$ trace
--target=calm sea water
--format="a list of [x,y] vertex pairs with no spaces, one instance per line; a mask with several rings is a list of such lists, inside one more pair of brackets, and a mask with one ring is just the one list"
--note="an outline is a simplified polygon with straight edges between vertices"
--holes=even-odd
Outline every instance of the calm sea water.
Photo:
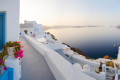
[[51,33],[59,40],[70,45],[70,46],[78,48],[84,53],[90,57],[93,58],[105,57],[103,56],[108,55],[111,57],[116,58],[118,53],[118,48],[120,44],[120,29],[119,29],[115,27],[83,27],[85,28],[81,27],[83,28],[66,28],[50,29],[46,31]]

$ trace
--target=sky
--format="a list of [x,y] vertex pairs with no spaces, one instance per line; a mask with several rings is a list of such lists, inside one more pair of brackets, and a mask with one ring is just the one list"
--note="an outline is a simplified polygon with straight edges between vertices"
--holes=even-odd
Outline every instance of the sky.
[[120,0],[20,0],[20,23],[22,23],[25,21],[23,20],[33,21],[37,21],[37,23],[47,26],[84,26],[88,25],[103,26],[113,26],[120,25]]

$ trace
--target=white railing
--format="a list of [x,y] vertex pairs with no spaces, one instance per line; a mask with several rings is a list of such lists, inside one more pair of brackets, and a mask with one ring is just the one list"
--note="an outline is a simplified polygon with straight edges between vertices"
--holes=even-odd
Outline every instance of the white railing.
[[97,71],[100,65],[100,63],[95,62],[87,60],[88,59],[84,59],[77,57],[79,56],[74,55],[73,54],[71,58],[75,61],[79,63],[83,66],[83,65],[88,64],[90,66],[90,70],[94,72],[95,72],[96,69]]
[[79,71],[75,71],[75,70],[72,65],[73,64],[71,64],[61,56],[57,53],[51,49],[42,44],[34,39],[26,35],[25,36],[26,40],[41,54],[43,55],[52,72],[54,76],[56,79],[57,80],[97,80]]

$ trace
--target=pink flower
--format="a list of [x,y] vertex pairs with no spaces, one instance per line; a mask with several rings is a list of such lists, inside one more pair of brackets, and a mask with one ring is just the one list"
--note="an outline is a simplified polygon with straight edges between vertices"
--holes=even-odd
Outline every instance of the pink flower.
[[20,53],[23,53],[25,51],[21,50],[20,49]]
[[21,46],[22,48],[24,47],[22,46]]
[[18,59],[21,60],[21,58]]
[[1,61],[0,61],[2,65],[3,63],[2,59]]
[[8,56],[8,51],[7,54]]
[[23,52],[25,51],[21,50],[18,52],[16,51],[17,56],[14,57],[17,58],[19,57],[19,61],[22,57],[23,59]]
[[7,70],[7,67],[5,65],[4,70]]
[[18,58],[18,56],[15,56],[15,58]]
[[19,54],[21,53],[16,51],[16,54],[20,55]]
[[21,43],[19,40],[18,43]]
[[18,57],[23,58],[23,54]]

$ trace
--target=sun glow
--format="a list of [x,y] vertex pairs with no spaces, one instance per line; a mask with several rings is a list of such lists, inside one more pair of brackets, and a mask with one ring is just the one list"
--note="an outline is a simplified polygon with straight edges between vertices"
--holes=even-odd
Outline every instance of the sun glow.
[[97,1],[95,0],[19,0],[21,1],[20,8],[20,23],[21,23],[25,20],[30,20],[28,21],[34,20],[38,22],[36,23],[41,23],[41,24],[49,26],[62,25],[78,26],[87,25],[118,25],[120,20],[120,9],[119,11],[120,5],[118,4],[120,1],[102,0]]

